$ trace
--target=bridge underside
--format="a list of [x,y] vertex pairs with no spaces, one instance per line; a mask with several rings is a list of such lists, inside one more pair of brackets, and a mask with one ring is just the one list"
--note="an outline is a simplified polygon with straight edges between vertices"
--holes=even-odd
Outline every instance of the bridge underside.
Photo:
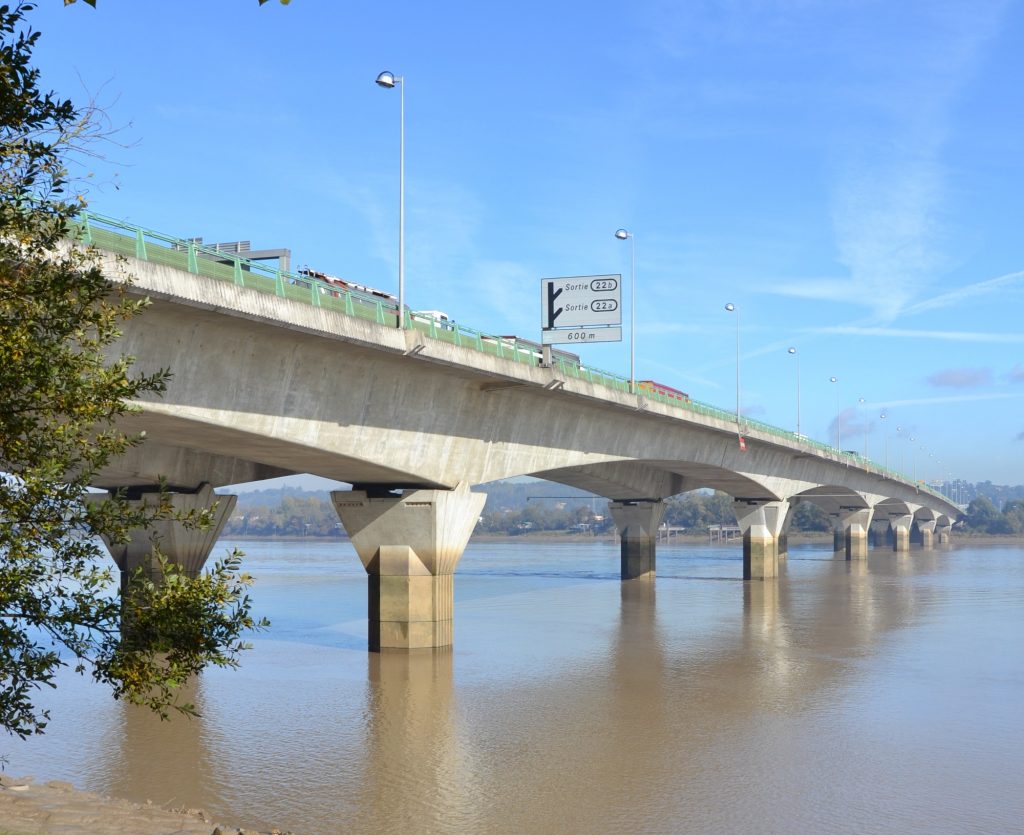
[[[110,489],[129,488],[144,502],[146,492],[164,479],[190,508],[215,499],[209,488],[307,472],[367,488],[335,494],[334,502],[369,574],[371,631],[380,646],[444,646],[451,642],[452,575],[483,501],[467,486],[520,475],[535,475],[609,497],[623,543],[622,577],[642,581],[654,578],[654,539],[667,497],[698,488],[714,488],[733,496],[744,537],[745,577],[774,578],[794,499],[820,502],[858,544],[864,528],[882,516],[895,533],[895,548],[906,546],[911,528],[935,527],[956,508],[875,467],[762,426],[744,426],[745,445],[738,443],[736,424],[719,410],[688,408],[634,395],[591,374],[543,367],[363,320],[154,264],[129,261],[137,281],[131,291],[154,299],[143,315],[129,322],[115,352],[135,356],[140,374],[170,367],[175,374],[162,398],[146,402],[122,424],[130,432],[146,431],[147,442],[102,472],[95,485]],[[204,543],[178,538],[191,567]],[[217,519],[225,522],[230,503],[224,499]],[[178,532],[168,528],[163,541],[173,543]],[[117,276],[121,267],[112,261],[107,274]]]

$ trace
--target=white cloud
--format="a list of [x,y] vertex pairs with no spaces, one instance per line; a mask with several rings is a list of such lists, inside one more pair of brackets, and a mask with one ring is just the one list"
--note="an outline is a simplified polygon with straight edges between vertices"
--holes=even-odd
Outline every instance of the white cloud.
[[928,340],[1005,344],[1015,344],[1024,343],[1024,333],[1000,333],[957,331],[936,331],[905,329],[875,326],[846,325],[811,328],[804,332],[813,334],[869,337],[902,338]]

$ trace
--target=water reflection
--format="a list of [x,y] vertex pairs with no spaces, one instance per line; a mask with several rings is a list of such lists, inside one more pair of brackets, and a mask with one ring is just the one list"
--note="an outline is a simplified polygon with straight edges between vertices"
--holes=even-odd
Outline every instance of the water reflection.
[[558,549],[483,546],[458,584],[455,651],[369,654],[350,648],[349,636],[365,629],[364,584],[323,594],[325,569],[296,574],[297,560],[283,560],[259,578],[256,589],[276,606],[281,631],[259,641],[239,672],[205,674],[193,693],[203,719],[162,723],[134,708],[93,699],[74,717],[72,688],[48,739],[12,749],[13,769],[73,780],[101,792],[209,809],[220,819],[264,829],[277,825],[305,833],[647,831],[839,832],[1013,830],[1024,814],[1014,779],[1024,768],[1024,746],[1014,744],[1024,647],[1005,638],[1024,630],[1024,553],[871,550],[867,561],[794,546],[778,581],[743,583],[741,555],[676,546],[663,548],[656,582],[615,580],[616,548],[598,545]]

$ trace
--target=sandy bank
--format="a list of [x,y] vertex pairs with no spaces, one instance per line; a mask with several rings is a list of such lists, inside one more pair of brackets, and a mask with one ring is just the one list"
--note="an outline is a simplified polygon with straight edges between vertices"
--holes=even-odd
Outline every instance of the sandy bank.
[[[201,810],[168,810],[153,805],[133,803],[75,789],[70,783],[59,781],[36,783],[32,777],[14,777],[0,772],[0,834],[5,835],[38,835],[42,833],[61,833],[65,835],[208,835],[258,835],[257,831],[219,825]],[[263,835],[292,835],[276,828]]]

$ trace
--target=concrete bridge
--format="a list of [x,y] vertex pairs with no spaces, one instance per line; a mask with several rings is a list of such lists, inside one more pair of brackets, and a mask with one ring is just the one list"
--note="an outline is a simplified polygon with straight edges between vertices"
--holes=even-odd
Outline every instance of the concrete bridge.
[[865,459],[702,404],[674,401],[651,392],[631,393],[627,382],[563,358],[546,367],[526,346],[406,312],[404,328],[384,301],[276,270],[95,216],[84,221],[84,239],[100,249],[108,277],[153,300],[152,306],[128,325],[116,349],[135,357],[140,370],[172,369],[174,376],[164,396],[138,403],[142,410],[125,421],[125,429],[146,431],[147,441],[103,472],[95,485],[110,490],[125,488],[136,501],[150,501],[164,477],[181,509],[217,505],[215,528],[199,533],[169,522],[136,534],[130,544],[111,549],[122,572],[142,564],[157,536],[166,555],[198,573],[235,504],[234,496],[214,496],[212,488],[295,473],[311,473],[353,484],[353,490],[333,493],[333,501],[369,576],[370,647],[437,647],[452,643],[453,573],[486,499],[469,486],[512,476],[533,475],[607,496],[621,540],[622,580],[654,579],[657,531],[669,496],[703,487],[731,494],[743,537],[744,579],[771,582],[785,557],[788,523],[798,502],[813,501],[832,515],[837,544],[851,561],[867,558],[869,536],[906,552],[913,530],[925,549],[947,541],[958,510],[948,499]]

